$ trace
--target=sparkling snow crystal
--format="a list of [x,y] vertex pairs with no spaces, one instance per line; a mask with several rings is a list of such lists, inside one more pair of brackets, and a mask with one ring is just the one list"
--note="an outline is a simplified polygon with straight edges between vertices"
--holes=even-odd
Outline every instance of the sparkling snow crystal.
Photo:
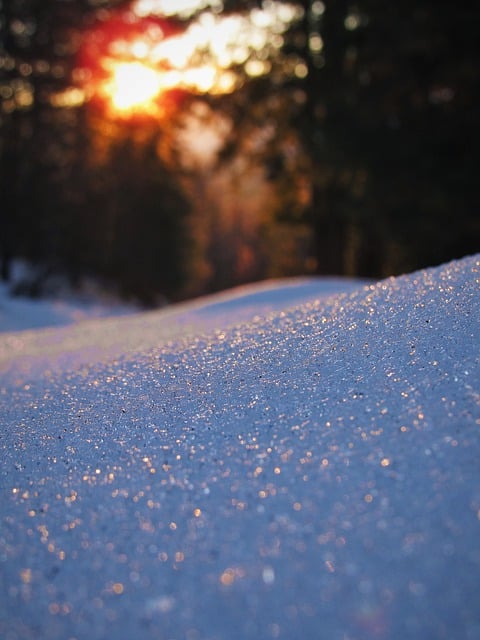
[[437,268],[335,294],[305,297],[303,305],[291,306],[286,288],[282,307],[256,304],[249,315],[238,304],[167,311],[88,323],[79,327],[4,334],[0,339],[1,492],[0,497],[0,636],[7,640],[137,638],[169,640],[358,639],[450,638],[474,640],[480,637],[480,258],[475,256]]

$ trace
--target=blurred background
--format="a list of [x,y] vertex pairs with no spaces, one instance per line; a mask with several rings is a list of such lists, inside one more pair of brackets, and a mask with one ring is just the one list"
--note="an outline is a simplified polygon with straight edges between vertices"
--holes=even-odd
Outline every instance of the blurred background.
[[407,0],[397,3],[368,0],[259,1],[195,0],[0,0],[0,278],[9,283],[16,259],[33,265],[17,292],[40,296],[54,276],[66,277],[74,288],[86,277],[96,278],[122,295],[149,305],[181,300],[260,279],[305,274],[329,274],[381,278],[448,261],[480,250],[479,131],[480,5],[473,1]]

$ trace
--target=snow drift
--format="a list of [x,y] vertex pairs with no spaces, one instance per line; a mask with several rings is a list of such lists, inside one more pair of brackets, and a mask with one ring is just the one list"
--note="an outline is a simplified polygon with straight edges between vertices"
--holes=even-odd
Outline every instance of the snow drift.
[[290,308],[287,295],[283,309],[256,311],[235,325],[236,304],[210,314],[188,309],[92,323],[88,328],[9,334],[0,339],[2,361],[1,422],[0,635],[10,640],[33,638],[205,640],[283,638],[327,639],[414,638],[478,638],[480,634],[480,407],[479,324],[480,256],[474,256],[451,264],[324,297]]

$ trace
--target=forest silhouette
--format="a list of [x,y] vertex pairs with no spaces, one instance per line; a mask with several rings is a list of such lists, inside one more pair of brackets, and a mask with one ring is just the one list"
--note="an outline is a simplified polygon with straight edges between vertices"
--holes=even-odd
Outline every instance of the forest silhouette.
[[[85,275],[105,279],[121,293],[150,304],[178,300],[260,279],[305,274],[385,277],[458,258],[480,250],[479,187],[479,52],[477,44],[480,9],[477,4],[405,0],[399,4],[346,0],[287,2],[192,2],[190,12],[144,12],[142,2],[33,0],[0,2],[0,254],[2,279],[9,281],[13,259],[22,258],[36,264],[35,277],[21,286],[23,292],[40,296],[51,274],[64,274],[76,285]],[[142,99],[112,100],[112,74],[116,63],[148,65],[160,85]],[[198,37],[202,26],[211,30],[210,40]],[[220,49],[228,23],[232,39]]]

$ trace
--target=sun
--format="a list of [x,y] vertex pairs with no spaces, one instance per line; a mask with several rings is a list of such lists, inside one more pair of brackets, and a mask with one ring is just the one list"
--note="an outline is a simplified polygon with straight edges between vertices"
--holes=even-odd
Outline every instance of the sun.
[[110,72],[110,76],[103,86],[102,91],[109,100],[112,108],[120,114],[143,113],[150,113],[157,109],[157,102],[162,92],[162,81],[160,73],[141,61],[125,62],[115,62],[110,60],[107,65]]
[[[73,78],[78,90],[61,93],[55,99],[55,105],[67,107],[89,102],[106,113],[111,118],[136,121],[164,119],[187,95],[223,95],[232,93],[243,85],[246,77],[254,78],[270,74],[272,67],[269,57],[277,55],[284,43],[283,34],[299,16],[297,4],[269,2],[259,3],[266,8],[252,10],[246,15],[223,15],[214,9],[222,4],[219,0],[130,0],[123,9],[112,10],[107,20],[102,18],[95,26],[86,30],[79,51]],[[212,9],[200,12],[200,16],[186,26],[179,20],[166,18],[185,15],[202,7]],[[304,65],[295,64],[294,75],[304,78]],[[291,65],[284,60],[286,74]]]
[[[178,27],[158,18],[141,18],[135,15],[129,10],[120,10],[112,13],[108,20],[102,21],[85,31],[78,54],[74,77],[75,84],[84,92],[84,101],[91,103],[94,108],[111,118],[134,122],[163,119],[172,107],[177,96],[176,91],[178,78],[173,78],[169,62],[153,55],[154,49],[177,33]],[[73,100],[73,96],[68,96],[64,100]]]

